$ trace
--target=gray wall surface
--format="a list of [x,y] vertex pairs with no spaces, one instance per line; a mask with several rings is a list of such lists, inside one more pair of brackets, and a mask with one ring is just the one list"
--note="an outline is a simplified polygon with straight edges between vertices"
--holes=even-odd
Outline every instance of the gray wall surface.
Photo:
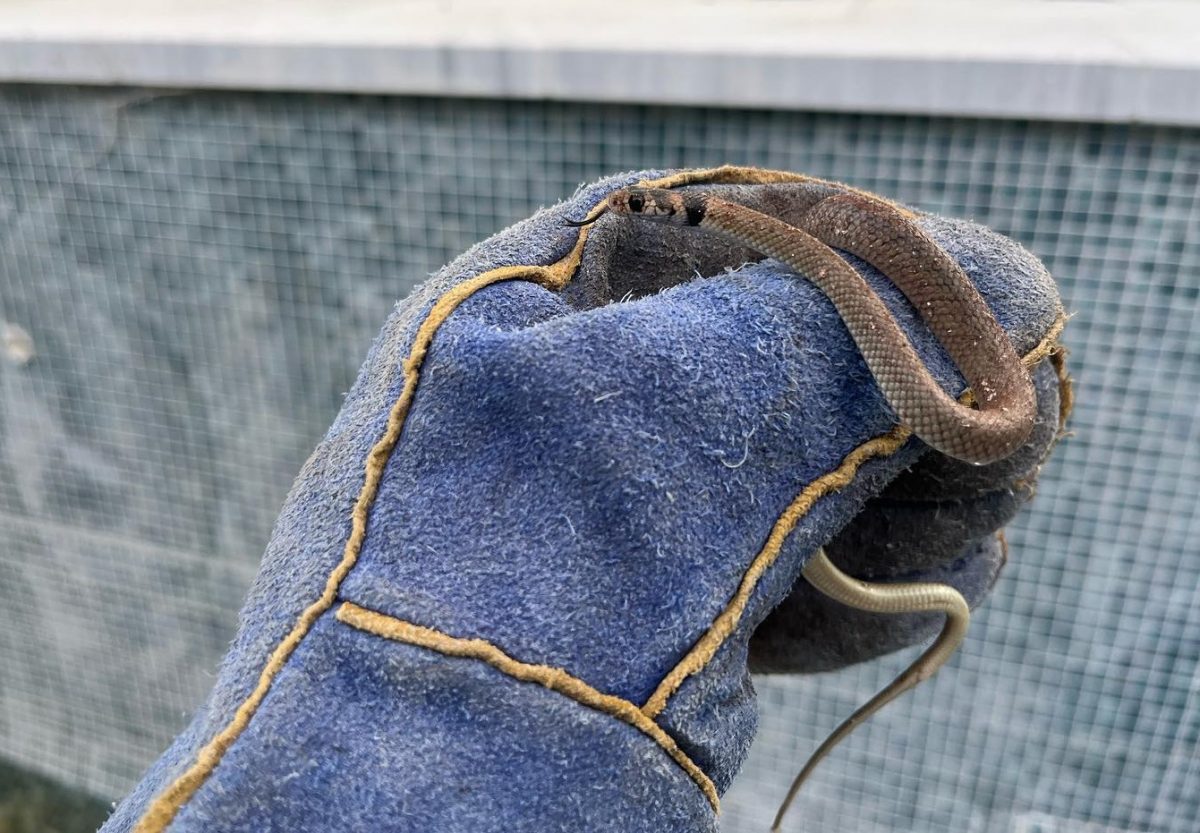
[[148,86],[193,89],[281,90],[730,107],[1200,125],[1200,6],[1189,0],[992,0],[986,3],[963,0],[703,0],[613,0],[585,6],[553,0],[354,0],[256,0],[8,0],[0,6],[0,79],[9,82]]
[[[116,799],[175,733],[206,691],[279,506],[294,474],[329,423],[390,306],[424,276],[476,241],[606,173],[641,167],[738,163],[805,171],[881,192],[925,209],[978,220],[1017,238],[1047,262],[1075,316],[1067,331],[1079,396],[1070,437],[1045,469],[1037,499],[1010,530],[1011,563],[959,655],[939,677],[884,712],[835,754],[801,798],[793,821],[811,831],[1194,831],[1200,814],[1200,335],[1200,130],[742,110],[317,95],[0,87],[0,756]],[[826,732],[909,661],[906,654],[826,677],[760,680],[762,731],[742,778],[726,801],[726,830],[764,830],[794,771]]]

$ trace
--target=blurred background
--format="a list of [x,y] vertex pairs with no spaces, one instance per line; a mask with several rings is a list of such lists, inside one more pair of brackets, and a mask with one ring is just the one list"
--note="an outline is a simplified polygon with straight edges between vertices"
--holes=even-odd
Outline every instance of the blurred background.
[[[811,831],[979,831],[983,833],[1191,833],[1200,827],[1200,71],[1200,14],[1189,3],[1153,2],[679,2],[590,4],[427,2],[285,4],[271,0],[249,9],[230,3],[8,2],[0,10],[0,830],[92,830],[186,721],[208,690],[280,504],[295,474],[332,419],[393,302],[460,251],[594,179],[620,170],[736,163],[794,170],[848,182],[927,210],[977,220],[1015,238],[1047,262],[1075,316],[1066,333],[1078,398],[1071,431],[1044,470],[1037,498],[1009,529],[1010,564],[959,654],[942,674],[871,721],[818,772],[796,807],[793,828]],[[760,679],[761,732],[722,817],[728,833],[765,830],[796,769],[828,731],[912,659],[907,653],[828,676]]]

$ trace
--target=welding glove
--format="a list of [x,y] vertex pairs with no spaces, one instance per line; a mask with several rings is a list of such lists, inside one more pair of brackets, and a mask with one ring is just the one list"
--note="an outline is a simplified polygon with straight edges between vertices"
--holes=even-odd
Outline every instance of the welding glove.
[[[884,617],[844,610],[797,580],[804,562],[822,544],[843,568],[864,578],[947,581],[976,603],[993,583],[1004,556],[995,534],[1028,495],[1037,467],[1059,430],[1060,380],[1051,361],[1034,366],[1040,418],[1030,442],[1006,462],[974,467],[939,456],[900,428],[832,307],[818,290],[780,265],[702,232],[606,216],[586,231],[570,227],[615,189],[642,180],[707,187],[753,207],[787,196],[783,174],[729,168],[679,174],[646,172],[609,178],[472,248],[396,306],[339,415],[303,469],[284,507],[213,691],[193,721],[110,818],[103,831],[411,831],[415,833],[716,831],[718,800],[745,759],[757,723],[749,666],[768,671],[822,671],[898,649],[937,630],[937,616]],[[1053,283],[1036,259],[1012,242],[972,224],[922,216],[920,224],[964,266],[1023,356],[1049,357],[1063,313]],[[848,257],[893,310],[936,378],[956,396],[963,380],[896,290],[863,262]]]

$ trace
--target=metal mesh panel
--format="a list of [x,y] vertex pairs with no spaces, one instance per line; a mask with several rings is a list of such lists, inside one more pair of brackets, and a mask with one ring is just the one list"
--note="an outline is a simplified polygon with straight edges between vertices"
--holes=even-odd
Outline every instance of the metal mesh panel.
[[[0,743],[3,756],[105,795],[119,796],[173,735],[206,692],[286,488],[334,414],[392,300],[467,246],[602,174],[630,168],[736,162],[805,171],[876,190],[926,209],[975,219],[1013,236],[1046,260],[1076,317],[1067,331],[1079,393],[1073,431],[1044,472],[1040,494],[1009,532],[1013,560],[959,655],[940,676],[870,722],[820,770],[795,809],[808,831],[1194,831],[1200,814],[1200,512],[1200,336],[1200,132],[1154,128],[717,110],[350,97],[7,88],[0,91]],[[759,680],[763,725],[749,764],[725,804],[726,831],[764,830],[796,767],[827,732],[910,659],[899,655],[831,676]]]

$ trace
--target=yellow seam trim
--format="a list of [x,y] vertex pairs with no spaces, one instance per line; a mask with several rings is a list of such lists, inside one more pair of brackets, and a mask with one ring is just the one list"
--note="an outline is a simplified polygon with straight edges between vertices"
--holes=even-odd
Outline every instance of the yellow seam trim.
[[462,282],[439,297],[417,331],[410,354],[404,363],[404,386],[389,415],[386,430],[367,455],[364,484],[352,512],[352,528],[341,560],[328,577],[322,595],[303,611],[293,628],[272,652],[253,691],[239,706],[230,722],[199,751],[193,764],[155,798],[133,829],[134,833],[161,833],[217,766],[224,754],[245,728],[267,694],[276,676],[318,617],[331,607],[342,582],[354,566],[366,535],[367,517],[382,478],[384,468],[398,440],[416,389],[421,366],[437,330],[457,307],[479,289],[498,282],[517,279],[530,280],[552,289],[560,288],[568,282],[581,260],[589,229],[584,227],[569,255],[549,266],[511,266],[494,269]]
[[898,426],[887,434],[873,439],[851,451],[837,469],[815,480],[805,487],[776,520],[764,546],[751,562],[731,600],[705,633],[679,663],[667,674],[642,708],[643,713],[652,718],[657,717],[666,706],[669,699],[687,678],[703,669],[739,623],[753,591],[761,578],[777,559],[787,538],[820,497],[851,483],[858,469],[867,459],[893,453],[902,446],[912,433],[907,427]]
[[293,628],[271,653],[254,689],[238,707],[229,723],[198,751],[194,762],[154,799],[133,828],[133,833],[162,833],[217,766],[224,754],[245,728],[265,698],[276,676],[317,618],[330,608],[343,581],[355,564],[365,536],[367,515],[378,489],[384,467],[398,440],[416,388],[420,368],[438,328],[461,303],[483,287],[506,280],[524,279],[539,283],[549,289],[560,289],[568,283],[582,259],[583,248],[591,229],[583,226],[568,256],[548,266],[518,265],[503,267],[485,272],[456,286],[438,298],[419,328],[404,366],[405,384],[390,413],[384,434],[368,453],[363,487],[352,511],[352,528],[341,559],[329,575],[321,596],[303,611]]
[[732,165],[724,165],[714,168],[685,171],[654,180],[644,180],[638,183],[638,187],[651,188],[672,188],[701,183],[734,184],[762,184],[807,183],[828,185],[873,201],[885,204],[907,217],[912,218],[917,216],[911,209],[878,194],[839,182],[793,172]]
[[649,736],[688,774],[701,790],[715,811],[719,813],[719,800],[714,783],[679,747],[674,739],[630,701],[601,692],[561,668],[526,663],[512,658],[487,640],[460,638],[358,606],[351,602],[344,602],[336,612],[336,619],[360,630],[385,638],[436,651],[449,656],[478,660],[519,681],[539,684],[583,705],[616,718]]
[[[884,435],[872,439],[850,452],[836,469],[818,478],[805,487],[776,520],[763,547],[750,564],[732,598],[706,631],[683,658],[663,679],[641,709],[651,719],[661,714],[670,699],[688,677],[704,669],[739,623],[755,587],[778,557],[787,538],[818,499],[851,483],[862,464],[873,457],[890,455],[898,450],[911,435],[911,429],[901,425]],[[1065,322],[1065,316],[1060,316],[1037,347],[1022,361],[1032,364],[1047,356],[1054,356],[1058,350],[1057,339]]]
[[1050,353],[1050,358],[1059,381],[1060,391],[1059,426],[1060,436],[1066,432],[1066,424],[1074,406],[1074,380],[1069,374],[1066,361],[1069,352],[1064,346],[1060,345]]

